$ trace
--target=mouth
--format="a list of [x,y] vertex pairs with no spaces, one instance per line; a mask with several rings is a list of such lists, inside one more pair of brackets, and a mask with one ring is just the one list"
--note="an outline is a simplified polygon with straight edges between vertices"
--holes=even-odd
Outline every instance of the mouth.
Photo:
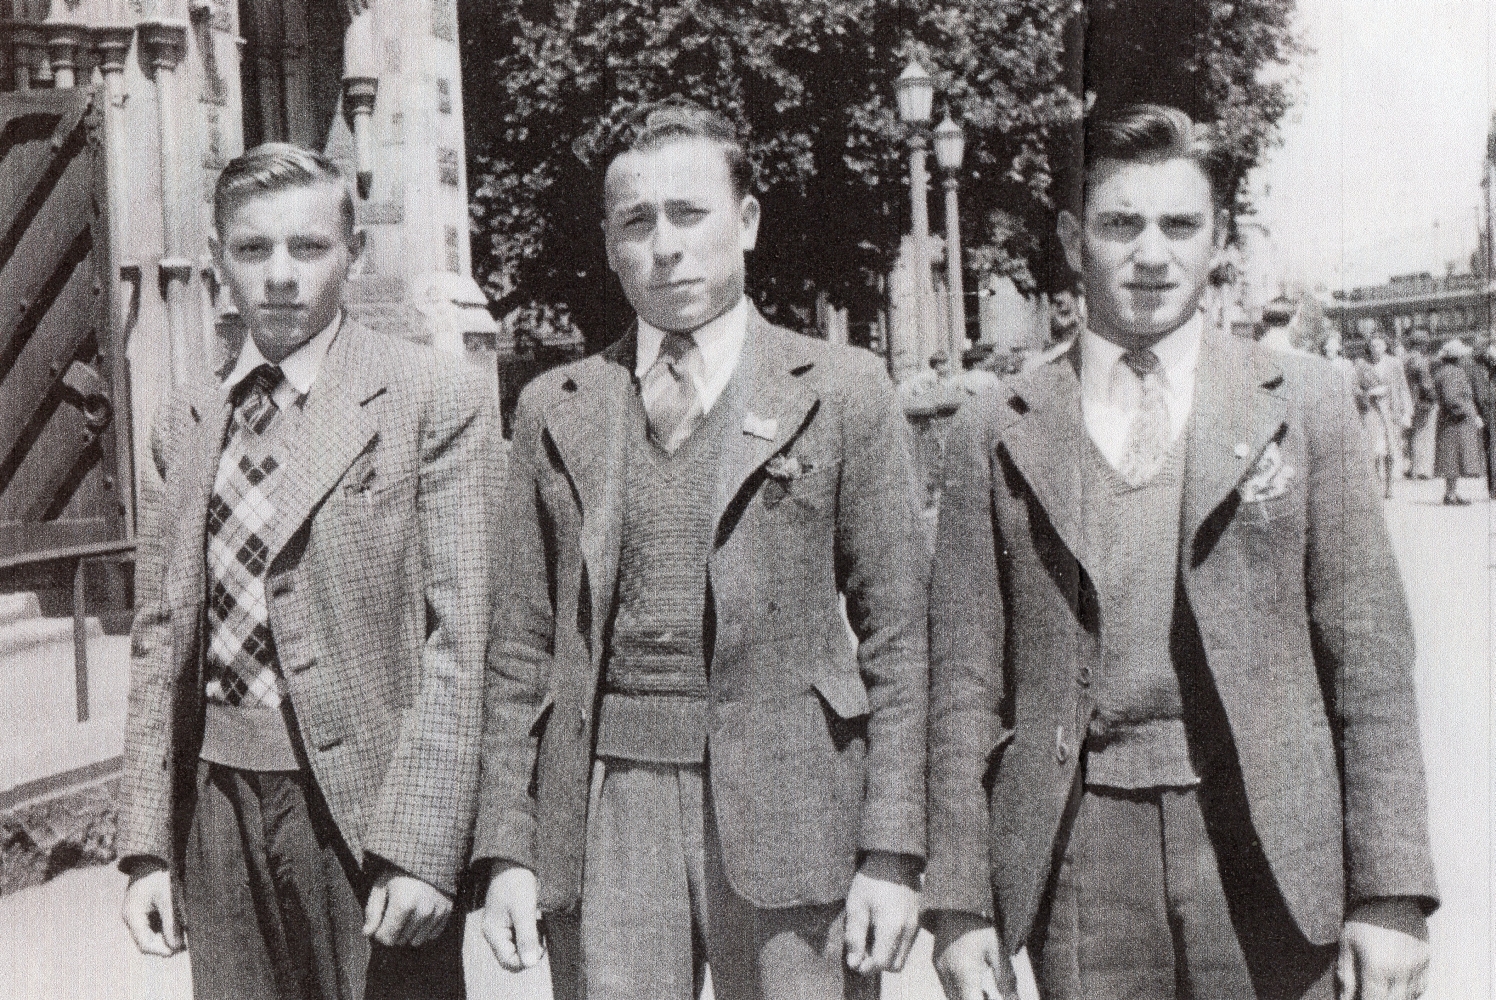
[[258,311],[263,314],[280,315],[293,315],[305,312],[307,307],[303,305],[291,303],[265,303],[258,306]]
[[653,290],[667,292],[678,292],[692,289],[704,284],[703,279],[679,279],[674,281],[657,282],[652,285]]
[[1141,294],[1164,294],[1178,287],[1178,283],[1168,282],[1130,282],[1123,285],[1128,291]]

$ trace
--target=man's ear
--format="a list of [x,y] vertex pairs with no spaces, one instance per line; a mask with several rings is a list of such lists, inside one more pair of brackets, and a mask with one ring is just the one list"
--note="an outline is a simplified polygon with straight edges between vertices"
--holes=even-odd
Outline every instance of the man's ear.
[[211,257],[216,268],[221,272],[223,271],[224,255],[224,248],[222,242],[215,231],[208,236],[208,241]]
[[349,237],[348,244],[350,259],[350,267],[357,264],[363,257],[367,247],[367,231],[362,228],[355,228]]
[[759,224],[761,213],[760,205],[755,196],[749,194],[744,197],[739,207],[742,236],[741,247],[745,252],[753,250],[756,245]]
[[1061,210],[1057,219],[1057,234],[1062,246],[1068,265],[1077,273],[1083,273],[1084,254],[1083,249],[1083,232],[1081,223],[1070,210]]

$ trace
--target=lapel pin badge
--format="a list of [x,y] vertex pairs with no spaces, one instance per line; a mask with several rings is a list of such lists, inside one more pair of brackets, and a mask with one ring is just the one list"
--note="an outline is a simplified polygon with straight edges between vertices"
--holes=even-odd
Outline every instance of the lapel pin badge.
[[777,420],[773,418],[761,418],[750,412],[744,416],[743,433],[769,441],[773,441],[777,433]]

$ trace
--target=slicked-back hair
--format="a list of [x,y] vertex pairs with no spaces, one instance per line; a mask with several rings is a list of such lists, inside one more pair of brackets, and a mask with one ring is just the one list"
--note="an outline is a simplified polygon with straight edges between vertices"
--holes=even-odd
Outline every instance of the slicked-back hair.
[[220,237],[232,212],[248,200],[262,194],[296,188],[327,185],[339,189],[346,236],[351,237],[357,224],[352,193],[341,171],[332,161],[322,154],[293,144],[273,142],[259,145],[230,161],[220,173],[214,188],[214,225]]
[[752,167],[733,123],[725,116],[686,98],[675,96],[641,105],[629,112],[610,134],[603,148],[603,172],[620,156],[630,152],[649,152],[672,142],[694,139],[710,141],[720,148],[727,165],[735,197],[740,200],[752,190],[754,180]]
[[1083,177],[1089,183],[1098,165],[1106,161],[1154,163],[1183,158],[1194,162],[1209,180],[1214,207],[1218,210],[1226,207],[1225,159],[1213,128],[1193,121],[1184,111],[1174,107],[1156,104],[1132,104],[1088,116],[1084,126]]

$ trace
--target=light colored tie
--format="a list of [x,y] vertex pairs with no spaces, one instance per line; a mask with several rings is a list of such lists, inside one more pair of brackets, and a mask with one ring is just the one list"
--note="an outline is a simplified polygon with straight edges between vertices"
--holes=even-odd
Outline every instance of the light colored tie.
[[667,453],[673,453],[689,436],[702,419],[703,412],[690,369],[699,361],[699,349],[690,335],[677,333],[666,333],[657,358],[641,379],[641,395],[652,440]]
[[1161,377],[1158,372],[1159,359],[1153,351],[1146,349],[1124,353],[1120,360],[1137,375],[1142,386],[1137,409],[1130,424],[1118,472],[1133,488],[1143,485],[1159,470],[1165,461],[1172,437],[1168,408]]

